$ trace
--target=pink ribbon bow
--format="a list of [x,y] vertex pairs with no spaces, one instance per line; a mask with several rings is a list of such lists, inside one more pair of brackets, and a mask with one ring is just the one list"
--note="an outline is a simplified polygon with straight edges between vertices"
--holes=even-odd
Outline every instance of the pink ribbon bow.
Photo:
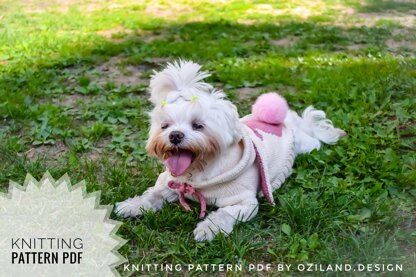
[[191,209],[187,202],[186,201],[184,195],[187,193],[194,197],[198,198],[199,201],[201,206],[200,218],[204,218],[206,213],[206,200],[202,193],[200,192],[190,185],[186,183],[178,183],[174,181],[169,181],[168,186],[169,188],[177,190],[179,193],[179,201],[180,203],[186,211],[190,211]]

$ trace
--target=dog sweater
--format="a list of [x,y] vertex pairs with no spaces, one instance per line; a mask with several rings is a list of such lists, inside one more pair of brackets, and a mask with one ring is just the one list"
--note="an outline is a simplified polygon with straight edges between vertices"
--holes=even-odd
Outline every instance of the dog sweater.
[[260,173],[260,183],[261,191],[259,191],[260,195],[264,196],[269,203],[274,203],[272,192],[282,185],[285,180],[291,173],[295,157],[294,144],[294,137],[292,131],[284,126],[283,124],[272,124],[259,121],[249,116],[242,119],[243,123],[251,130],[250,135],[256,155],[256,161],[257,161]]
[[260,177],[260,185],[257,180],[245,180],[250,184],[256,185],[259,195],[265,197],[268,202],[274,205],[273,191],[279,188],[291,173],[295,157],[295,150],[294,135],[290,129],[285,127],[283,122],[288,110],[286,101],[280,96],[274,93],[270,93],[261,96],[253,106],[252,111],[253,113],[245,117],[240,120],[242,133],[243,154],[240,160],[232,169],[217,176],[212,179],[194,185],[194,187],[186,183],[170,183],[171,188],[179,191],[181,203],[186,210],[188,206],[184,199],[185,193],[193,192],[201,203],[201,217],[205,216],[205,199],[202,194],[198,195],[200,188],[206,191],[215,186],[226,183],[232,187],[234,182],[237,189],[238,187],[237,178],[243,174],[255,161],[259,169]]
[[[264,196],[270,203],[274,204],[272,192],[279,188],[285,180],[291,174],[293,163],[295,158],[294,145],[294,137],[292,131],[283,125],[276,126],[272,126],[254,123],[250,115],[241,119],[242,125],[242,133],[243,153],[241,158],[234,168],[217,176],[214,178],[198,184],[194,188],[201,189],[207,189],[210,187],[225,183],[231,183],[256,161],[259,167],[260,174],[259,195]],[[258,180],[252,180],[254,184]]]

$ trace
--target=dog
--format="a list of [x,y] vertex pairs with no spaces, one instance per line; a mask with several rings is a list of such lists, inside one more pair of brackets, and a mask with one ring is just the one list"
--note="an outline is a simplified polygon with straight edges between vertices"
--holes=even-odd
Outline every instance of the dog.
[[[342,130],[334,127],[323,111],[308,107],[301,116],[289,109],[286,100],[276,93],[268,93],[260,96],[252,107],[252,113],[240,119],[235,105],[225,98],[225,94],[203,81],[210,74],[200,70],[201,66],[193,62],[180,60],[169,64],[165,69],[152,75],[150,83],[150,100],[155,105],[150,114],[151,124],[146,149],[149,154],[164,162],[166,170],[159,175],[155,185],[147,190],[143,194],[116,204],[115,212],[124,217],[136,217],[149,210],[159,211],[165,203],[179,200],[185,210],[191,210],[186,199],[200,202],[200,218],[206,218],[197,224],[193,234],[196,241],[210,241],[219,233],[230,234],[236,222],[244,222],[253,218],[258,212],[258,197],[263,197],[273,205],[273,191],[279,188],[287,177],[291,174],[295,157],[300,154],[308,153],[315,149],[320,149],[322,143],[334,144],[346,133]],[[214,205],[219,208],[205,217],[207,205]]]

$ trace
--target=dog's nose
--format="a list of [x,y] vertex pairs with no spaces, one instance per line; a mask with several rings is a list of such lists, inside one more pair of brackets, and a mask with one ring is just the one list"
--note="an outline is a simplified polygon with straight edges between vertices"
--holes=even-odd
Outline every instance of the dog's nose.
[[183,135],[185,134],[179,131],[172,131],[169,135],[169,139],[172,144],[177,145],[182,142],[183,139],[185,135]]

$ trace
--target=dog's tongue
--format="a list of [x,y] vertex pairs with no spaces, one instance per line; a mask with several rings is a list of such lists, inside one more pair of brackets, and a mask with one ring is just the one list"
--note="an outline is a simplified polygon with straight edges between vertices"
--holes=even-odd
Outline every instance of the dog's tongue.
[[190,165],[192,161],[192,152],[187,150],[179,150],[173,154],[167,159],[164,162],[173,175],[178,176],[182,175],[188,168]]

